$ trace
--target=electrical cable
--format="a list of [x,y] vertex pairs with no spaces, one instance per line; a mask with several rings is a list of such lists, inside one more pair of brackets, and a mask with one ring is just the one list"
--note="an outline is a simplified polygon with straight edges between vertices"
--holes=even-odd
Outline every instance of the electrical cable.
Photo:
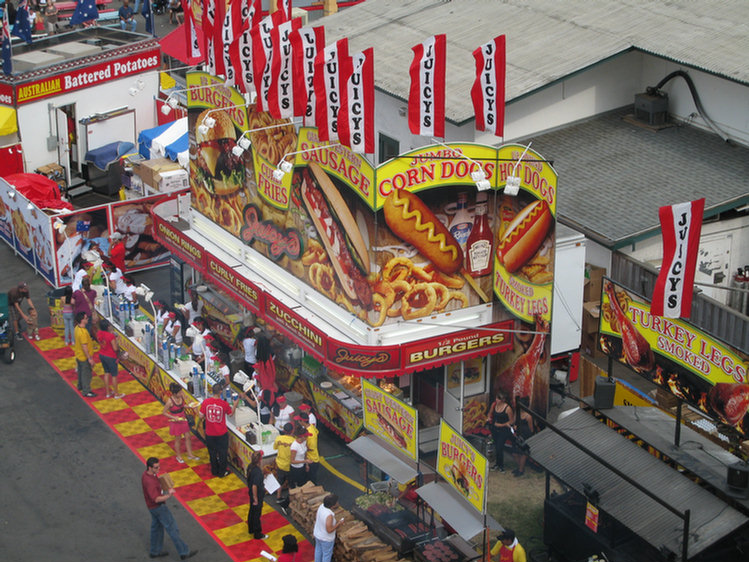
[[721,130],[718,127],[707,115],[702,104],[695,86],[690,76],[682,70],[676,70],[665,77],[656,86],[646,88],[646,92],[650,95],[660,95],[659,92],[663,85],[675,77],[680,77],[684,79],[689,89],[696,108],[699,114],[712,130],[724,141],[733,145],[733,141]]

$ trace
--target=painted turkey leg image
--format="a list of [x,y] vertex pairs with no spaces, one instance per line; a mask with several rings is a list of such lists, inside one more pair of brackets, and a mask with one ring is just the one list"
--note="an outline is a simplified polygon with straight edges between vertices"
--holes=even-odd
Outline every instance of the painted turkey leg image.
[[610,283],[606,283],[605,290],[609,298],[611,308],[614,312],[619,325],[622,338],[622,345],[626,361],[637,373],[645,373],[652,370],[655,363],[653,353],[646,339],[639,333],[625,313],[622,310],[617,299],[613,285]]
[[708,399],[710,406],[719,416],[723,421],[732,426],[736,426],[744,417],[749,409],[749,384],[741,383],[717,383],[709,392]]
[[500,376],[500,380],[512,380],[511,400],[510,404],[514,407],[516,398],[531,397],[533,389],[533,383],[537,367],[542,353],[544,349],[545,338],[549,330],[549,323],[538,318],[536,319],[536,333],[532,342],[527,351],[520,356],[507,371]]

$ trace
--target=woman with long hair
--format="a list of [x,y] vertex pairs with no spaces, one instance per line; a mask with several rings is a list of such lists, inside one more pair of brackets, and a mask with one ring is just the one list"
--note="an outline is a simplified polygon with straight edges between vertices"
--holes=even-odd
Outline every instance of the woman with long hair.
[[493,439],[495,447],[495,465],[491,468],[504,473],[504,446],[506,441],[512,437],[511,427],[514,420],[512,407],[509,405],[503,392],[499,391],[489,409],[489,413],[487,419]]
[[254,366],[258,384],[263,391],[270,390],[275,396],[278,392],[278,387],[276,381],[276,376],[275,357],[272,352],[269,340],[264,335],[257,338],[256,362]]
[[181,456],[181,441],[184,440],[188,459],[198,460],[198,457],[193,455],[190,431],[190,428],[185,411],[186,398],[181,385],[173,381],[169,386],[171,395],[166,401],[164,406],[163,413],[169,420],[169,434],[175,437],[174,445],[176,453],[176,458],[179,463],[185,463]]

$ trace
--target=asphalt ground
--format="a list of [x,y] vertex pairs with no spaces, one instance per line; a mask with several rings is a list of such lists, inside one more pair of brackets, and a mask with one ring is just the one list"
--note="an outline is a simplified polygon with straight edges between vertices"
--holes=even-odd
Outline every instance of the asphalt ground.
[[[144,503],[140,482],[144,466],[134,454],[85,402],[84,398],[64,381],[26,340],[16,342],[16,361],[10,365],[0,362],[0,406],[3,434],[0,446],[0,560],[17,561],[54,559],[59,562],[90,560],[148,560],[150,517]],[[343,507],[351,507],[354,498],[361,494],[355,483],[363,480],[363,467],[341,440],[322,429],[320,441],[321,453],[333,472],[320,468],[319,482],[326,490],[338,492]],[[46,295],[50,288],[6,243],[0,241],[0,290],[6,291],[23,279],[29,284],[31,297],[39,312],[39,326],[50,326]],[[197,559],[219,561],[231,559],[178,501],[174,498],[168,504],[176,519],[183,538],[191,548],[200,550]],[[135,274],[136,283],[144,282],[166,297],[168,278],[163,268]],[[165,545],[175,559],[174,547],[167,537]]]

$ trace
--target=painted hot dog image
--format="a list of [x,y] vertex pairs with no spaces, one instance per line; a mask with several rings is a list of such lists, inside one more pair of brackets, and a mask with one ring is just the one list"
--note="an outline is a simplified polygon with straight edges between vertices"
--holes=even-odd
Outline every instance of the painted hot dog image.
[[389,435],[398,446],[404,449],[408,446],[405,439],[399,430],[382,415],[378,411],[377,415],[377,419],[379,424],[386,434]]
[[544,242],[553,224],[553,218],[547,202],[541,200],[536,200],[526,206],[515,216],[506,229],[497,247],[497,256],[508,273],[514,273],[524,266],[536,253]]
[[344,200],[328,175],[316,163],[310,163],[308,167],[302,171],[302,179],[301,194],[306,208],[324,246],[334,270],[347,297],[354,301],[358,301],[366,309],[372,308],[372,290],[366,277],[370,271],[370,262],[367,248],[356,222]]
[[437,270],[445,274],[450,275],[459,271],[463,263],[463,251],[453,236],[434,214],[421,200],[418,196],[405,190],[393,190],[388,196],[383,207],[386,222],[390,228],[398,237],[414,246],[422,256],[429,259]]

